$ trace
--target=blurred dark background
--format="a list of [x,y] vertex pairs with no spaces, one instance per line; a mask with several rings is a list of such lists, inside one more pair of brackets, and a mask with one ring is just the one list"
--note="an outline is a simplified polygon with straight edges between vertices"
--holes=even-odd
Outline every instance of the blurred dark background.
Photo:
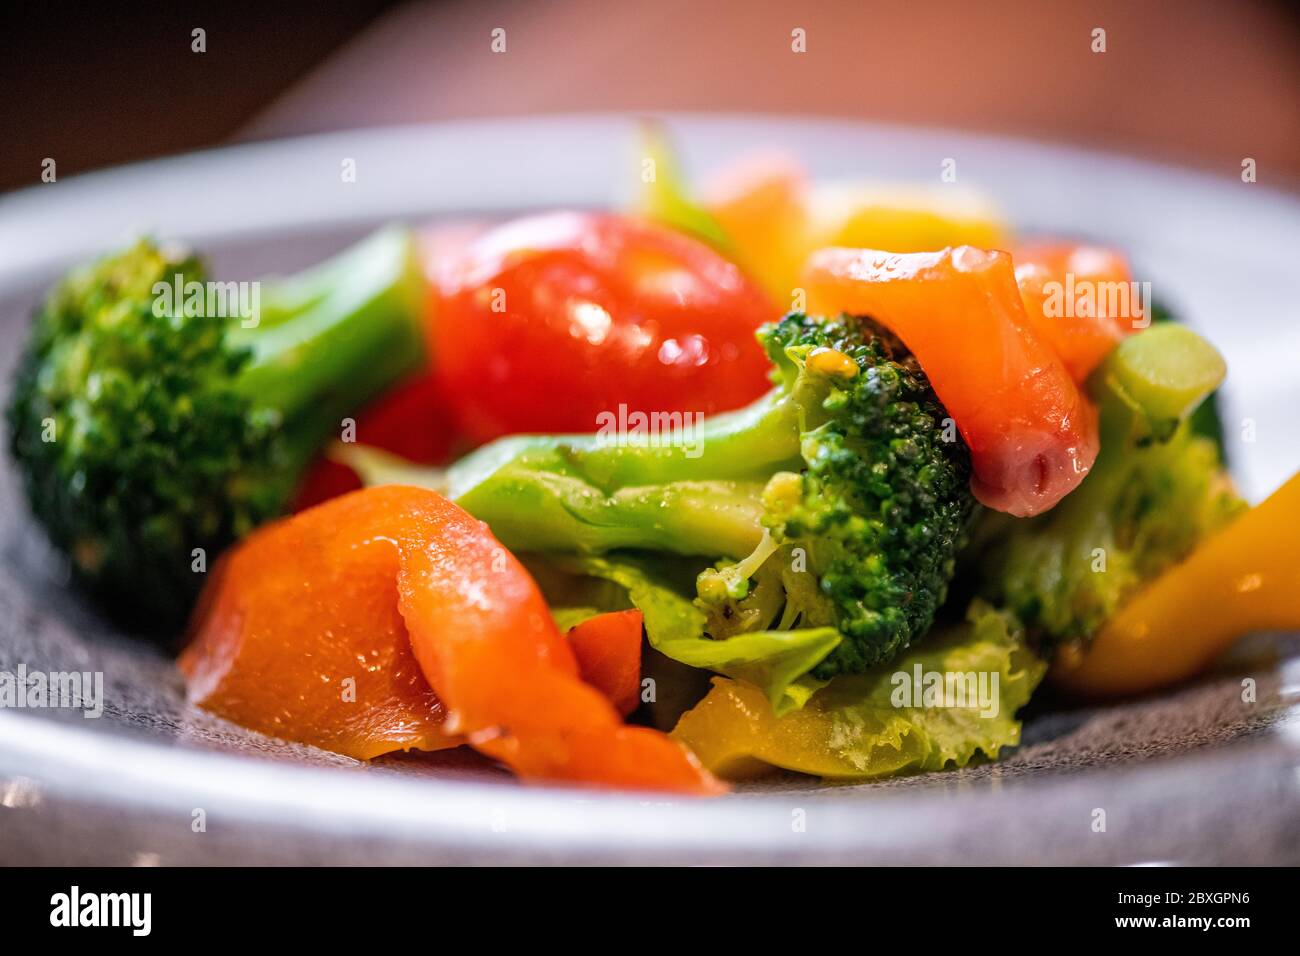
[[[96,167],[200,147],[226,140],[250,118],[394,4],[390,2],[318,3],[227,2],[190,4],[31,2],[9,0],[0,6],[0,190],[39,182],[42,158],[55,157],[60,176]],[[191,51],[191,31],[198,26],[207,31],[207,53]]]
[[[0,190],[38,183],[44,157],[56,158],[60,178],[77,171],[239,139],[454,117],[521,115],[563,110],[719,110],[814,114],[985,130],[1113,149],[1237,175],[1243,156],[1256,158],[1260,182],[1295,187],[1300,174],[1300,6],[1275,0],[1180,0],[1091,0],[1087,2],[777,2],[773,0],[657,0],[642,2],[471,0],[428,2],[124,4],[98,7],[57,2],[8,4],[0,15]],[[792,28],[806,30],[807,53],[794,56],[790,47]],[[491,30],[506,29],[506,53],[490,51]],[[193,28],[206,30],[206,53],[191,52]],[[1106,29],[1106,53],[1092,52],[1092,30]]]

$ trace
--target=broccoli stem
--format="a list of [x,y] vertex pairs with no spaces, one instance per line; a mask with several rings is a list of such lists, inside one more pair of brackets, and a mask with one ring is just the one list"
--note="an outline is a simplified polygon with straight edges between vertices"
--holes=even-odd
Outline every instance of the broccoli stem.
[[[398,483],[430,488],[445,494],[492,527],[497,539],[513,550],[601,553],[622,548],[648,548],[677,554],[740,557],[755,549],[763,534],[763,479],[709,478],[617,487],[607,493],[583,466],[591,462],[584,452],[592,452],[599,467],[603,459],[591,436],[548,437],[524,436],[496,441],[446,470],[416,465],[371,447],[341,443],[335,444],[329,456],[355,470],[367,485]],[[665,468],[669,459],[656,456],[646,460],[655,471]],[[684,470],[694,473],[699,459],[686,459],[692,464]]]
[[799,409],[782,389],[775,389],[742,409],[708,417],[689,436],[679,431],[668,440],[639,443],[633,436],[610,436],[600,433],[555,436],[526,435],[497,440],[460,460],[448,469],[446,483],[449,495],[455,499],[470,493],[508,463],[520,463],[538,470],[563,470],[581,474],[594,488],[609,489],[693,481],[764,479],[782,466],[798,467],[800,447]]
[[273,452],[263,469],[235,476],[240,492],[263,503],[260,510],[269,515],[285,509],[304,472],[329,438],[341,434],[344,417],[414,370],[422,360],[423,346],[420,324],[424,285],[415,245],[407,230],[392,227],[378,232],[334,258],[294,276],[264,280],[262,319],[253,327],[233,326],[226,339],[231,347],[248,349],[252,356],[233,382],[234,389],[277,422]]
[[453,465],[445,477],[448,495],[491,526],[507,547],[597,553],[623,547],[649,548],[685,555],[742,556],[753,550],[762,535],[762,489],[773,470],[799,467],[799,409],[784,390],[775,390],[745,408],[705,419],[695,433],[669,436],[674,441],[640,444],[602,434],[558,436],[523,436],[496,442]]
[[623,488],[606,497],[582,482],[558,483],[544,471],[495,477],[454,501],[490,525],[498,539],[513,550],[601,553],[622,548],[649,549],[684,555],[744,555],[755,547],[762,535],[762,484],[757,482],[672,482],[662,485]]
[[304,465],[330,433],[338,434],[344,417],[419,365],[422,355],[422,336],[417,317],[421,314],[423,285],[414,244],[405,229],[384,229],[333,259],[298,275],[264,282],[262,320],[254,327],[233,327],[228,335],[232,347],[249,347],[253,356],[237,377],[234,387],[260,407],[270,409],[280,416],[290,472]]
[[803,470],[803,444],[812,416],[817,414],[837,383],[829,377],[800,375],[800,366],[777,348],[773,356],[782,383],[744,408],[718,415],[669,419],[670,427],[651,435],[648,422],[625,433],[511,437],[498,440],[465,457],[445,471],[413,468],[372,450],[340,445],[334,456],[359,472],[368,484],[401,481],[438,489],[486,522],[505,545],[515,549],[596,553],[621,548],[653,549],[683,555],[740,558],[755,550],[763,534],[763,491],[773,474]]
[[510,437],[483,447],[445,470],[419,468],[372,449],[344,444],[337,445],[332,456],[355,469],[368,484],[401,482],[439,489],[489,525],[505,546],[519,550],[597,553],[620,548],[648,548],[686,555],[741,557],[753,551],[762,537],[763,488],[773,472],[800,469],[800,411],[785,389],[776,389],[742,409],[706,418],[692,434],[675,433],[672,443],[639,444],[601,434]]
[[1226,364],[1214,347],[1194,332],[1182,326],[1162,324],[1127,339],[1116,348],[1094,375],[1089,388],[1101,411],[1102,442],[1118,446],[1126,442],[1164,441],[1168,439],[1178,428],[1222,382],[1226,374]]

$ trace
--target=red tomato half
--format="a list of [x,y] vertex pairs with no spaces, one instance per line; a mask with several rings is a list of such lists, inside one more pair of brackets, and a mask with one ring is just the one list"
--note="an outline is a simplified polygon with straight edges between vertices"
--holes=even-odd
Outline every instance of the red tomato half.
[[430,270],[439,289],[432,330],[434,366],[466,437],[480,442],[514,432],[591,432],[598,428],[597,416],[626,404],[628,411],[713,413],[742,406],[767,389],[769,364],[754,336],[758,326],[776,316],[763,293],[735,266],[696,239],[648,222],[615,215],[563,212],[524,218],[500,226],[475,239],[452,262]]

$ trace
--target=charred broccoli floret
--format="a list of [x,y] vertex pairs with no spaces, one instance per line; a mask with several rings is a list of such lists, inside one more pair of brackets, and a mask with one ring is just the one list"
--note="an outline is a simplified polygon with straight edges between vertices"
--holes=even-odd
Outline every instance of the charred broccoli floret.
[[10,443],[33,512],[56,546],[68,554],[75,575],[127,623],[164,632],[182,620],[204,579],[194,567],[284,508],[312,454],[341,425],[341,417],[413,367],[420,355],[419,313],[422,283],[409,233],[382,231],[336,259],[297,276],[249,285],[240,299],[234,283],[210,284],[204,264],[188,250],[147,241],[73,271],[53,288],[37,312],[7,407]]

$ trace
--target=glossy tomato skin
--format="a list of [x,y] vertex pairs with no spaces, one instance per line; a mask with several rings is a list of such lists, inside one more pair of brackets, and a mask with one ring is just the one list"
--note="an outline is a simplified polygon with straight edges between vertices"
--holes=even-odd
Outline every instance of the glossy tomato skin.
[[430,338],[434,365],[466,438],[479,443],[510,433],[595,431],[601,412],[627,411],[712,413],[742,406],[766,391],[770,365],[754,336],[759,325],[777,316],[767,297],[735,265],[695,239],[649,222],[611,214],[560,212],[514,220],[482,234],[452,259],[429,269],[436,289]]

